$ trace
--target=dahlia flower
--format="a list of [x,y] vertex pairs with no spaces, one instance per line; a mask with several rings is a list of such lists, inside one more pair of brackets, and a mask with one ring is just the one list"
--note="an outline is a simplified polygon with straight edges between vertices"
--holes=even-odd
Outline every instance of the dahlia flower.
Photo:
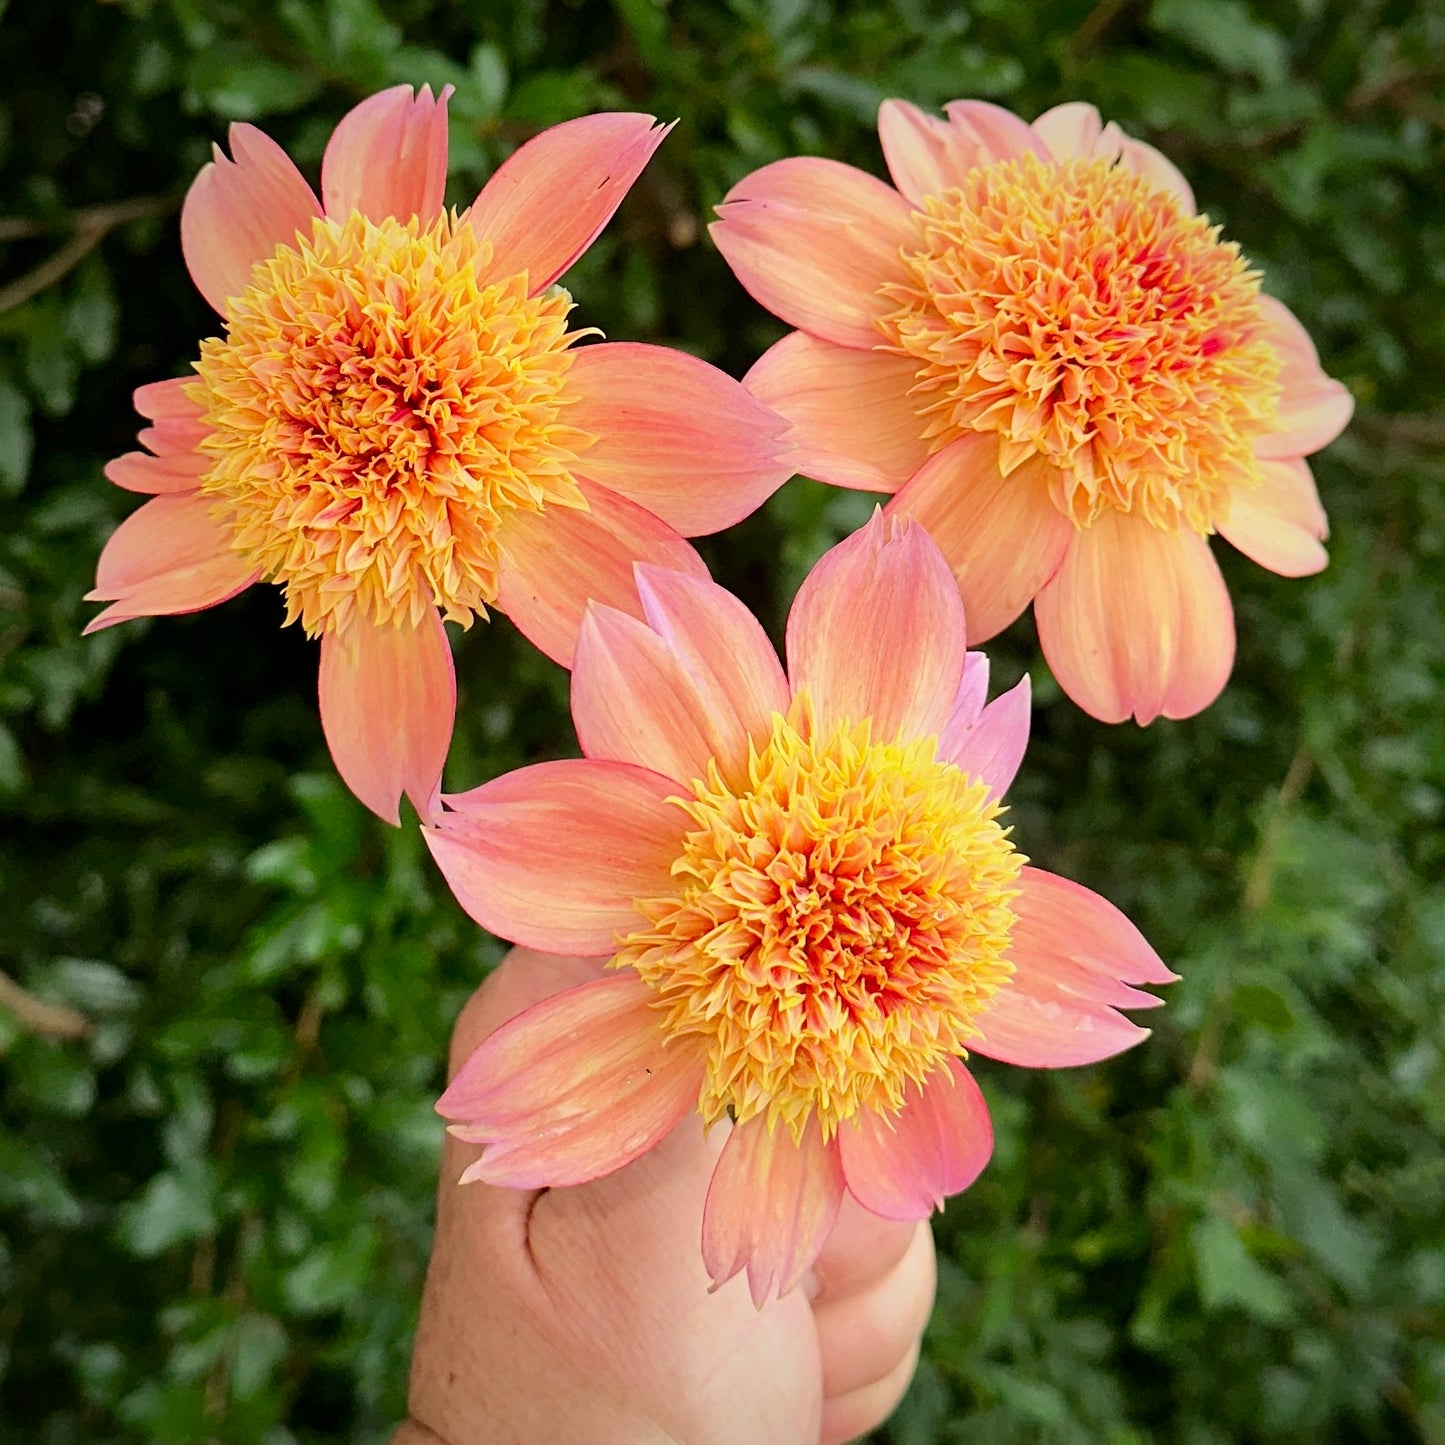
[[948,557],[965,598],[971,644],[993,636],[1033,604],[1042,650],[1060,684],[1081,707],[1104,721],[1191,716],[1219,695],[1233,664],[1232,604],[1207,540],[1215,531],[1256,562],[1284,576],[1307,575],[1325,566],[1326,520],[1305,457],[1335,438],[1352,414],[1349,392],[1322,372],[1310,339],[1287,308],[1260,291],[1260,276],[1196,209],[1190,187],[1166,158],[1080,104],[1059,105],[1029,125],[993,104],[950,103],[946,122],[892,99],[879,112],[881,146],[897,189],[834,160],[795,157],[762,167],[729,192],[711,232],[741,283],[796,331],[769,350],[745,380],[757,396],[792,421],[803,473],[839,485],[895,494],[886,509],[920,519]]
[[987,660],[965,650],[964,609],[947,562],[920,525],[880,515],[823,558],[799,591],[788,622],[786,675],[759,625],[737,600],[705,578],[639,564],[644,621],[594,603],[583,621],[572,678],[572,709],[584,758],[531,765],[445,802],[426,838],[456,897],[483,927],[536,950],[599,956],[599,977],[529,1008],[485,1040],[437,1104],[460,1138],[487,1146],[462,1177],[523,1188],[573,1184],[605,1174],[641,1155],[695,1108],[707,1125],[733,1120],[707,1196],[701,1249],[716,1284],[745,1269],[755,1301],[792,1287],[820,1250],[846,1191],[880,1217],[918,1220],[976,1179],[992,1152],[989,1111],[962,1057],[967,1050],[1025,1067],[1090,1063],[1133,1045],[1147,1034],[1115,1010],[1160,1002],[1130,985],[1174,978],[1124,915],[1092,891],[1028,865],[1002,822],[1002,797],[1022,758],[1029,726],[1028,679],[987,706]]
[[239,123],[191,187],[181,216],[182,251],[194,282],[223,320],[224,336],[202,342],[194,376],[150,383],[135,392],[143,446],[106,466],[113,483],[154,497],[120,525],[102,553],[93,599],[111,602],[86,631],[140,616],[190,612],[222,602],[262,579],[282,586],[287,618],[320,639],[320,713],[338,771],[365,804],[394,823],[403,790],[424,815],[432,808],[453,724],[456,684],[443,619],[467,626],[495,604],[547,654],[566,665],[589,597],[638,613],[631,568],[637,558],[701,574],[703,565],[682,537],[724,528],[752,511],[792,470],[780,460],[783,423],[731,379],[688,354],[623,342],[576,347],[569,295],[554,283],[595,239],[668,130],[644,114],[594,114],[546,130],[512,154],[464,212],[446,211],[447,98],[401,85],[371,97],[341,119],[323,155],[320,200],[284,152],[257,128]]

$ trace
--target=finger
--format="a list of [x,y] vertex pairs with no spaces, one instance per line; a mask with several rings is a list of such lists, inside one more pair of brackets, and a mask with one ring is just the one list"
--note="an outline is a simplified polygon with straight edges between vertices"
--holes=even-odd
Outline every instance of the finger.
[[861,1291],[831,1302],[815,1301],[814,1314],[822,1362],[824,1399],[845,1396],[885,1378],[915,1349],[931,1313],[936,1282],[936,1269],[931,1233],[924,1222],[915,1226],[911,1243],[895,1267]]
[[894,1411],[905,1393],[917,1366],[921,1345],[916,1343],[908,1355],[883,1378],[842,1396],[824,1400],[820,1445],[841,1445],[856,1440],[882,1424]]
[[863,1208],[850,1194],[845,1192],[836,1222],[813,1268],[816,1285],[814,1303],[842,1299],[864,1289],[894,1268],[913,1242],[918,1224],[884,1219]]

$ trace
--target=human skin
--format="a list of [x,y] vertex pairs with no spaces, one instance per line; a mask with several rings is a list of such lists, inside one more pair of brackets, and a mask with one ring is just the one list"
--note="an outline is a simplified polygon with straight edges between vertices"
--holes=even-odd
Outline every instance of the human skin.
[[[526,1445],[574,1441],[608,1445],[838,1445],[880,1424],[898,1403],[914,1371],[935,1288],[935,1258],[928,1224],[884,1221],[848,1201],[804,1286],[756,1310],[741,1275],[711,1294],[699,1246],[704,1197],[728,1126],[705,1132],[694,1114],[635,1163],[583,1186],[539,1191],[456,1183],[478,1149],[448,1137],[441,1164],[436,1238],[421,1308],[411,1375],[409,1414],[391,1445]],[[546,955],[516,948],[464,1008],[452,1038],[452,1073],[491,1031],[539,999],[598,975],[601,961]]]

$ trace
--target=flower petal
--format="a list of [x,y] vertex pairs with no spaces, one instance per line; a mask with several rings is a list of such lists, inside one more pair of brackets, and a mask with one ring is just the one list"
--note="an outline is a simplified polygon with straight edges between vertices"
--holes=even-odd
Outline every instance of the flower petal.
[[125,519],[107,542],[98,561],[97,584],[85,600],[114,602],[84,628],[85,635],[136,617],[188,613],[222,603],[257,581],[261,572],[231,548],[231,531],[213,519],[210,500],[190,491],[184,494],[155,497]]
[[836,1144],[824,1144],[816,1119],[811,1117],[799,1143],[784,1127],[769,1131],[765,1116],[758,1115],[733,1129],[714,1170],[704,1209],[702,1246],[704,1261],[716,1289],[745,1267],[753,1303],[760,1308],[774,1291],[780,1298],[795,1286],[819,1254],[836,1217],[845,1185]]
[[643,566],[636,569],[647,625],[612,609],[593,604],[584,620],[574,664],[572,708],[579,741],[586,755],[643,765],[683,783],[705,777],[709,760],[715,760],[725,778],[740,783],[746,774],[749,738],[767,736],[773,712],[787,712],[788,692],[784,674],[762,628],[738,599],[709,581]]
[[1032,153],[1043,160],[1050,160],[1049,149],[1045,141],[1022,119],[1002,107],[987,102],[964,100],[950,103],[944,107],[955,135],[954,146],[968,166],[986,165],[993,161],[1019,158]]
[[398,85],[373,95],[349,111],[338,124],[327,145],[322,162],[322,197],[326,215],[341,222],[356,211],[373,221],[420,219],[427,222],[439,214],[443,206],[448,154],[447,101],[453,87],[447,86],[435,100],[427,84],[414,96],[411,85]]
[[469,792],[443,799],[453,811],[437,815],[425,838],[454,895],[475,922],[503,938],[549,952],[610,956],[618,938],[641,924],[633,901],[671,892],[670,867],[679,851],[687,819],[667,798],[677,792],[677,782],[641,768],[604,761],[566,760],[526,766]]
[[873,738],[880,741],[940,734],[949,718],[963,673],[965,649],[963,607],[946,561],[921,526],[875,512],[868,524],[825,554],[799,588],[786,627],[788,675],[794,692],[808,690],[824,733],[839,721],[873,719]]
[[1059,567],[1077,528],[1049,499],[1049,483],[1054,470],[1040,457],[1024,462],[1005,477],[999,469],[997,438],[980,432],[961,437],[931,457],[885,508],[890,515],[910,516],[923,525],[950,563],[963,597],[971,645],[989,639],[1014,621]]
[[1315,574],[1327,565],[1328,555],[1320,541],[1328,536],[1328,524],[1308,464],[1300,457],[1286,460],[1258,462],[1264,483],[1253,489],[1237,489],[1231,497],[1229,517],[1219,523],[1218,532],[1252,560],[1280,575],[1294,577]]
[[1311,338],[1290,310],[1272,297],[1262,296],[1258,300],[1272,329],[1271,339],[1283,361],[1278,429],[1258,439],[1254,447],[1258,457],[1286,460],[1307,455],[1327,445],[1344,429],[1353,414],[1353,398],[1347,388],[1324,373]]
[[1087,529],[1079,531],[1055,577],[1037,594],[1035,612],[1042,650],[1060,685],[1079,706],[1103,722],[1120,722],[1132,714],[1142,726],[1158,716],[1182,718],[1194,715],[1215,700],[1228,678],[1234,658],[1233,612],[1225,585],[1205,539],[1188,530],[1167,533],[1136,517],[1106,511]]
[[757,398],[793,425],[789,438],[795,448],[789,465],[801,474],[838,486],[893,493],[917,471],[929,454],[922,426],[908,394],[916,378],[916,362],[882,352],[842,347],[796,330],[771,347],[748,372],[743,383]]
[[595,435],[598,441],[582,456],[577,469],[590,480],[638,503],[685,536],[705,535],[732,525],[754,512],[795,470],[784,437],[786,423],[733,378],[694,356],[668,348],[634,343],[606,343],[574,350],[567,384],[577,399],[567,412],[567,423]]
[[945,735],[965,733],[978,720],[986,702],[990,670],[987,655],[980,651],[970,651],[965,654],[964,670],[945,731]]
[[1149,1034],[1114,1010],[1158,1006],[1161,1000],[1129,985],[1140,983],[1167,983],[1177,980],[1131,922],[1107,900],[1080,885],[1038,869],[1026,866],[1020,874],[1011,952],[1016,971],[975,1020],[984,1037],[970,1045],[977,1053],[1026,1067],[1058,1067],[1094,1062],[1138,1043]]
[[906,101],[888,98],[880,105],[878,121],[879,139],[890,174],[899,191],[920,210],[924,199],[960,185],[969,168],[955,142],[955,132],[948,123],[928,114]]
[[938,756],[953,762],[964,772],[988,783],[991,801],[1001,798],[1013,781],[1026,750],[1030,731],[1031,697],[1030,680],[1026,674],[1018,684],[986,707],[971,724],[962,723],[957,707],[939,739]]
[[463,1065],[435,1107],[443,1117],[459,1122],[452,1132],[467,1141],[489,1146],[461,1178],[520,1188],[541,1188],[579,1184],[609,1173],[639,1157],[661,1139],[696,1105],[705,1062],[700,1047],[690,1040],[666,1041],[647,986],[631,971],[581,984],[533,1005],[492,1033]]
[[993,1150],[993,1132],[987,1106],[975,1080],[959,1059],[949,1059],[930,1075],[923,1089],[910,1081],[901,1112],[891,1119],[870,1110],[840,1124],[837,1142],[848,1190],[862,1206],[880,1217],[904,1221],[924,1219],[948,1197],[969,1188],[985,1167]]
[[632,565],[638,560],[706,577],[705,563],[680,535],[645,509],[607,489],[578,480],[590,510],[554,507],[541,514],[512,512],[498,535],[503,557],[497,603],[528,639],[555,661],[570,667],[577,634],[589,599],[641,616]]
[[193,451],[164,456],[154,456],[144,452],[133,451],[108,461],[103,470],[105,476],[114,484],[130,491],[150,494],[194,492],[211,463],[209,457]]
[[470,223],[478,234],[493,241],[494,273],[499,276],[527,271],[532,295],[543,290],[567,270],[599,234],[672,126],[659,126],[653,116],[633,113],[604,113],[585,116],[550,127],[519,147],[492,176],[469,211]]
[[443,622],[433,607],[418,624],[376,624],[358,615],[342,630],[322,636],[319,675],[320,717],[336,769],[353,793],[385,822],[399,824],[399,799],[405,791],[424,821],[432,816],[453,729],[456,699],[453,661]]
[[1173,195],[1186,215],[1197,212],[1197,204],[1191,187],[1182,174],[1161,152],[1144,142],[1131,138],[1124,138],[1121,147],[1121,162],[1129,171],[1146,179]]
[[1044,141],[1052,158],[1061,161],[1077,158],[1094,159],[1095,147],[1103,134],[1103,127],[1097,108],[1084,102],[1069,102],[1055,106],[1036,117],[1031,126],[1035,134]]
[[880,293],[884,284],[908,282],[900,250],[916,240],[917,227],[910,204],[888,185],[851,166],[818,157],[793,157],[766,165],[734,186],[718,209],[720,219],[709,228],[716,244],[743,285],[762,305],[792,325],[840,345],[870,349],[881,341],[877,320],[895,310],[897,303]]
[[186,265],[200,293],[224,317],[228,299],[239,296],[248,288],[254,264],[271,257],[279,245],[293,243],[298,232],[308,236],[320,206],[313,192],[282,148],[257,128],[240,122],[230,127],[231,160],[216,146],[213,161],[202,168],[185,197],[180,224],[182,249]]
[[195,377],[177,377],[144,384],[136,388],[133,394],[133,403],[137,412],[142,416],[155,421],[171,419],[188,419],[200,416],[201,408],[187,393],[187,388],[194,383]]

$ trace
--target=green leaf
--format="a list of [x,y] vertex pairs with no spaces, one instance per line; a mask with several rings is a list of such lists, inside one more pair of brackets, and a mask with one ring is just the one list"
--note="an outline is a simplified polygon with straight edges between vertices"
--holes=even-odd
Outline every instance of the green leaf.
[[1291,1297],[1281,1282],[1255,1260],[1234,1227],[1219,1215],[1210,1215],[1196,1224],[1192,1237],[1197,1285],[1202,1306],[1209,1311],[1236,1308],[1255,1318],[1271,1324],[1281,1324],[1294,1313]]

